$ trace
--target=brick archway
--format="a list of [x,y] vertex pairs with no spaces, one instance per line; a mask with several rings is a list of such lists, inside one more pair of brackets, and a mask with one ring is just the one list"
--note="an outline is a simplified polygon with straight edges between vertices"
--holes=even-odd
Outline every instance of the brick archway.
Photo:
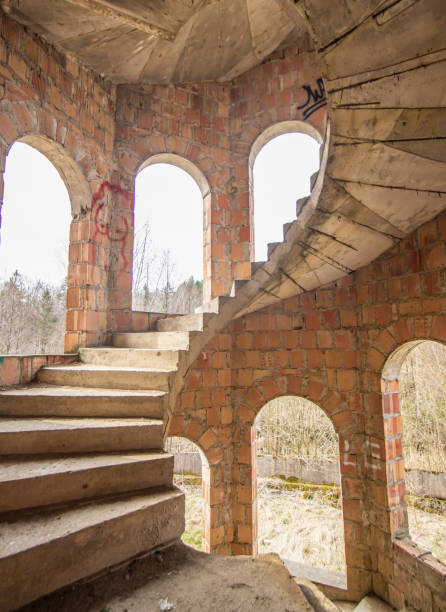
[[250,242],[251,260],[255,260],[254,245],[255,225],[254,212],[255,208],[254,195],[254,166],[258,155],[263,148],[272,140],[277,137],[287,134],[301,134],[309,136],[315,140],[321,146],[323,142],[323,136],[319,130],[320,126],[316,127],[310,123],[296,119],[277,122],[269,126],[256,136],[251,145],[248,159],[249,179],[249,209],[250,231]]
[[364,502],[361,484],[361,475],[364,447],[364,438],[354,410],[342,394],[328,389],[321,381],[314,379],[304,380],[292,374],[276,378],[265,379],[259,386],[241,394],[237,393],[239,420],[244,425],[235,453],[235,458],[239,466],[240,482],[233,483],[236,498],[233,502],[236,506],[236,511],[233,516],[235,541],[233,545],[233,554],[257,554],[257,491],[255,419],[266,403],[282,396],[299,397],[310,401],[321,409],[332,424],[338,436],[339,447],[340,486],[342,494],[347,587],[354,588],[358,580],[357,571],[357,560],[363,557],[367,548],[366,535],[361,524],[361,508]]
[[[407,505],[405,499],[406,490],[403,445],[403,417],[401,411],[399,393],[400,373],[404,362],[411,351],[425,342],[435,342],[442,345],[446,344],[433,337],[413,340],[400,345],[390,353],[383,367],[381,383],[383,418],[384,422],[384,433],[386,460],[387,486],[387,510],[389,517],[389,530],[392,541],[410,538]],[[420,553],[424,551],[418,546]]]
[[[344,475],[341,464],[341,454],[342,448],[339,441],[339,435],[336,431],[333,422],[319,405],[309,400],[296,395],[291,396],[287,395],[277,397],[263,405],[257,413],[251,428],[251,457],[252,469],[253,493],[255,493],[252,510],[252,542],[254,555],[258,553],[258,540],[259,528],[258,505],[258,449],[257,444],[258,424],[258,420],[262,413],[271,403],[278,399],[282,398],[290,400],[304,400],[305,405],[301,405],[296,401],[286,409],[292,408],[291,414],[296,414],[299,412],[303,412],[309,408],[316,409],[318,414],[326,422],[330,424],[332,431],[336,433],[338,451],[337,454],[337,462],[340,478],[340,488],[342,492],[343,479]],[[344,468],[351,464],[345,461],[345,454],[344,456]],[[276,406],[275,410],[279,409],[280,413],[280,406]],[[345,527],[345,521],[342,519],[343,526]],[[274,436],[279,435],[276,430]],[[276,458],[280,455],[275,455]]]
[[211,285],[211,227],[210,225],[213,195],[211,189],[208,179],[200,168],[188,158],[174,153],[158,153],[147,158],[139,167],[135,176],[148,167],[157,164],[166,164],[177,167],[186,172],[195,182],[200,190],[203,202],[203,288],[204,292],[203,299],[204,302],[209,301],[211,297],[210,289]]

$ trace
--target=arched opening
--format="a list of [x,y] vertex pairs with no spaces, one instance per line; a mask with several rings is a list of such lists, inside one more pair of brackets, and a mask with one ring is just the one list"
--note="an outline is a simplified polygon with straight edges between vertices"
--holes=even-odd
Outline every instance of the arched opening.
[[399,537],[408,535],[422,548],[429,551],[442,562],[446,563],[446,542],[444,536],[446,532],[446,347],[440,343],[426,340],[406,343],[394,352],[387,361],[383,371],[383,404],[387,454],[390,495],[388,500],[391,512],[393,535]]
[[319,580],[330,582],[329,573],[335,582],[344,582],[345,562],[342,505],[340,482],[338,437],[330,420],[320,408],[308,400],[301,398],[288,396],[274,399],[266,404],[258,414],[255,421],[258,483],[257,502],[258,524],[258,549],[260,553],[274,552],[279,554],[294,575],[305,575],[305,566],[313,566],[326,569],[326,576]]
[[267,243],[283,242],[283,225],[295,219],[298,212],[296,208],[297,201],[309,195],[311,191],[310,179],[320,168],[320,145],[322,140],[316,129],[306,123],[298,121],[287,121],[272,126],[263,132],[253,144],[250,155],[250,182],[251,224],[253,228],[253,259],[260,261],[267,260]]
[[203,174],[188,160],[172,154],[162,154],[152,157],[143,164],[136,177],[135,186],[134,236],[133,257],[133,309],[154,312],[189,313],[202,303],[203,285],[203,207],[210,195],[208,183]]
[[209,552],[210,546],[209,538],[210,524],[209,508],[210,498],[210,474],[208,462],[204,454],[197,445],[185,438],[176,436],[166,438],[165,450],[174,455],[174,482],[185,494],[186,507],[185,512],[185,530],[182,536],[183,543],[205,552]]
[[[40,136],[29,136],[21,141],[14,143],[8,152],[4,176],[4,194],[2,212],[2,231],[0,247],[0,306],[2,314],[0,318],[0,353],[7,354],[63,353],[63,336],[65,328],[66,283],[68,259],[69,231],[73,208],[80,207],[80,197],[71,202],[66,185],[75,180],[77,168],[65,153],[60,152],[60,146]],[[82,195],[85,180],[78,182],[76,193]],[[57,157],[60,163],[57,167],[49,160]]]

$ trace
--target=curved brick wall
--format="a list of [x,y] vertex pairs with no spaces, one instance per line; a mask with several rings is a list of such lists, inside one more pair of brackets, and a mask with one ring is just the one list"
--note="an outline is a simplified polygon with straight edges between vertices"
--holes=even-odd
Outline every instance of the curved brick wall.
[[329,417],[339,435],[341,481],[349,597],[353,598],[372,589],[401,608],[407,592],[419,609],[440,609],[446,600],[446,568],[430,555],[416,558],[423,551],[407,539],[407,516],[403,501],[404,477],[397,381],[381,381],[384,363],[397,347],[416,339],[431,339],[446,343],[446,214],[424,226],[368,266],[334,283],[237,319],[207,346],[188,375],[185,388],[179,397],[169,433],[189,438],[202,448],[210,464],[210,550],[224,554],[248,554],[256,550],[256,483],[254,418],[265,403],[281,395],[295,395],[307,398],[321,407]]

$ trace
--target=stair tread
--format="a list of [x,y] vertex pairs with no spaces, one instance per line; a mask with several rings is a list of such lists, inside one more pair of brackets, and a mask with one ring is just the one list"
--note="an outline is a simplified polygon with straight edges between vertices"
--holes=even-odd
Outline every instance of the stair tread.
[[78,371],[94,371],[117,372],[152,372],[171,373],[177,371],[173,369],[147,368],[127,366],[115,366],[95,364],[88,364],[80,362],[66,366],[45,366],[39,371],[61,371],[65,372]]
[[113,352],[146,353],[172,352],[177,352],[182,349],[168,348],[154,348],[146,347],[148,348],[128,347],[117,347],[110,345],[103,345],[105,346],[83,348],[79,351],[100,352],[107,352],[113,349]]
[[35,456],[16,457],[12,460],[8,458],[0,460],[0,483],[22,480],[56,474],[86,470],[109,466],[115,466],[133,463],[142,463],[170,458],[170,453],[156,451],[152,452],[104,453],[94,453],[74,456],[66,455],[45,456],[41,457]]
[[137,426],[140,427],[151,427],[162,424],[162,419],[145,418],[141,417],[137,418],[107,418],[81,417],[77,418],[55,417],[36,417],[18,418],[0,417],[0,433],[10,433],[63,430],[74,430],[85,429],[127,427]]
[[14,520],[0,523],[0,560],[30,549],[46,544],[95,525],[99,526],[109,521],[137,511],[184,495],[180,490],[173,488],[112,499],[100,500],[67,509],[62,509],[15,517]]
[[186,336],[194,332],[184,331],[160,331],[156,330],[154,331],[132,332],[113,332],[113,336],[154,336],[156,335],[162,337],[170,337],[170,338],[178,336]]
[[84,396],[107,397],[111,396],[122,397],[163,397],[168,394],[166,391],[154,390],[149,389],[145,390],[119,389],[115,389],[92,387],[79,387],[73,386],[51,385],[43,383],[34,383],[28,386],[0,391],[0,397],[5,396],[11,397],[16,396]]

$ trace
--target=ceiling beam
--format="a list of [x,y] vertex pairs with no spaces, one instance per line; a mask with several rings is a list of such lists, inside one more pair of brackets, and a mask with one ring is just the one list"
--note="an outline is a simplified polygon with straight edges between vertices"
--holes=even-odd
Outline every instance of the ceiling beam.
[[64,0],[68,3],[104,16],[116,19],[134,28],[142,31],[150,35],[167,40],[174,40],[176,34],[168,30],[152,24],[146,20],[141,18],[129,11],[120,7],[119,8],[105,0]]

